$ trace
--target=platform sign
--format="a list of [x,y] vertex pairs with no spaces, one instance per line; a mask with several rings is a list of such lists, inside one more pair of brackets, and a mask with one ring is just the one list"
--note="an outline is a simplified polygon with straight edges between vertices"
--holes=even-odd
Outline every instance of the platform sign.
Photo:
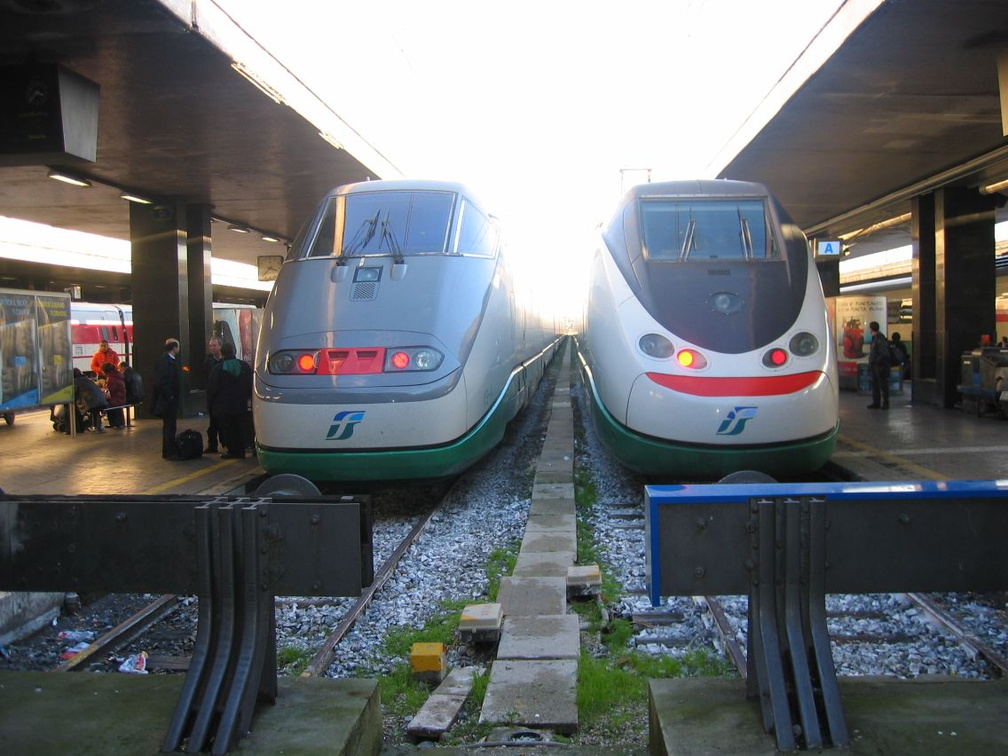
[[842,250],[842,244],[841,240],[817,240],[816,253],[816,257],[840,257]]
[[70,298],[68,294],[0,289],[0,413],[70,402],[73,394],[73,378],[70,339]]

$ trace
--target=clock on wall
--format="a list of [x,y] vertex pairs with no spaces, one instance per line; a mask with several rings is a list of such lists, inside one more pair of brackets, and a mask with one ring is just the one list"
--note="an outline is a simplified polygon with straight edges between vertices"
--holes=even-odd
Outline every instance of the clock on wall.
[[272,281],[276,279],[284,259],[282,255],[257,256],[258,278],[259,281]]

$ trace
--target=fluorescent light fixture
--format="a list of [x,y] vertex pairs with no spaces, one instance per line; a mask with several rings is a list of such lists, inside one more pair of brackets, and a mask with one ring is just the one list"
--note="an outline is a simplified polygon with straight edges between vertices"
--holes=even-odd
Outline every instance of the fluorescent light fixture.
[[250,69],[243,63],[235,61],[230,66],[255,86],[264,94],[278,104],[283,104],[284,101],[282,96],[278,91]]
[[246,227],[236,224],[229,224],[227,228],[231,231],[239,233],[246,234],[250,233],[250,229]]
[[1008,188],[1008,179],[1007,179],[980,187],[980,192],[984,194],[991,194],[996,193],[1003,189]]
[[336,139],[333,135],[327,132],[323,132],[319,131],[319,136],[323,138],[324,140],[337,149],[341,150],[345,149],[343,144]]
[[54,170],[50,170],[47,174],[48,177],[55,180],[75,186],[88,188],[92,186],[92,184],[89,180],[72,176],[62,172]]
[[152,200],[136,195],[128,193],[121,193],[120,198],[129,202],[139,204],[148,205],[153,204]]
[[912,217],[912,213],[907,213],[874,224],[865,228],[839,235],[839,238],[844,241],[863,235],[867,235],[898,225],[909,222]]
[[280,243],[280,238],[270,235],[265,235],[260,236],[263,241],[271,243]]
[[908,276],[891,279],[887,279],[854,284],[842,284],[840,287],[840,294],[846,294],[860,292],[898,289],[908,287],[912,285],[912,277]]

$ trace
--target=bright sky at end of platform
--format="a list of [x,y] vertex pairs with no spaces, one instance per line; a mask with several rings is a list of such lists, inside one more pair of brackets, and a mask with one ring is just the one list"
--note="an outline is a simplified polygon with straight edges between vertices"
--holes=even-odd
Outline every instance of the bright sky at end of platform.
[[523,249],[548,275],[555,298],[558,279],[571,281],[569,300],[583,298],[586,268],[595,243],[592,231],[610,216],[625,187],[648,179],[645,170],[621,175],[623,169],[651,169],[651,180],[702,178],[709,163],[844,2],[838,0],[724,0],[589,2],[515,0],[505,3],[452,0],[319,3],[315,0],[215,0],[233,19],[409,178],[455,179],[469,185],[503,220],[515,253]]

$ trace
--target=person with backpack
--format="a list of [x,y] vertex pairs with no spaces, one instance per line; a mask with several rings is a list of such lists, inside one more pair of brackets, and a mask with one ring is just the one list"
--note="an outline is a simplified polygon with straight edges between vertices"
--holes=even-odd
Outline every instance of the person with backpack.
[[221,349],[222,360],[213,367],[208,381],[207,394],[208,408],[213,418],[217,421],[222,443],[228,450],[220,456],[226,459],[245,459],[245,421],[252,394],[253,378],[251,368],[244,361],[237,359],[234,344],[225,341]]
[[908,351],[905,342],[901,341],[901,336],[899,332],[893,332],[890,343],[894,360],[893,364],[901,367],[901,378],[908,378],[910,364]]
[[871,344],[868,361],[871,375],[872,403],[868,405],[868,409],[889,409],[889,387],[890,369],[892,365],[892,356],[889,342],[881,331],[878,321],[872,321],[868,324],[871,335]]

